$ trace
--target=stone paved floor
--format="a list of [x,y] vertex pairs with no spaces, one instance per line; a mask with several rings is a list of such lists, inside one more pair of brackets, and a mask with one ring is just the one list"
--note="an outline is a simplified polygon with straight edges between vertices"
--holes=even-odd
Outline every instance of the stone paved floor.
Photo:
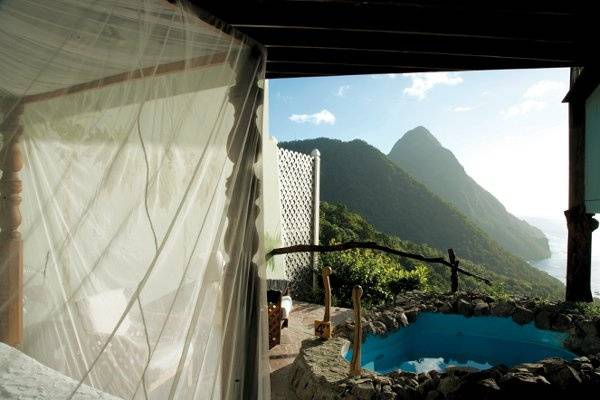
[[[324,306],[299,302],[296,301],[289,319],[289,326],[282,330],[281,339],[281,343],[270,350],[271,386],[271,400],[296,400],[297,398],[289,388],[289,371],[293,362],[299,351],[303,339],[313,337],[314,325],[314,321],[323,318]],[[351,310],[343,308],[332,307],[331,312],[331,319],[333,324],[337,324],[343,322],[352,316]]]

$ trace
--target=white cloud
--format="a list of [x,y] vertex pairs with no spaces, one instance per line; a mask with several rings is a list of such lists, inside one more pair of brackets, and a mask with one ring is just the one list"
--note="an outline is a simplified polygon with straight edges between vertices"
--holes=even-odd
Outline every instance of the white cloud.
[[343,85],[339,87],[335,95],[342,98],[346,97],[347,92],[350,87],[350,85]]
[[334,114],[327,110],[324,109],[319,112],[312,114],[292,114],[289,118],[289,120],[294,122],[301,123],[309,123],[319,125],[323,123],[331,125],[335,124],[336,118]]
[[566,94],[567,88],[565,82],[556,81],[542,80],[528,87],[523,96],[524,98],[529,99],[539,99],[544,98],[550,96],[562,96]]
[[525,100],[510,107],[505,111],[501,111],[501,114],[507,118],[511,118],[513,117],[527,114],[533,111],[539,111],[545,108],[546,104],[544,101],[534,100]]
[[453,110],[455,112],[465,112],[470,111],[476,108],[477,107],[469,106],[456,106],[458,107],[454,107]]
[[424,99],[428,91],[437,85],[449,85],[451,86],[461,84],[463,81],[462,77],[454,75],[454,76],[446,72],[435,72],[433,73],[414,73],[406,74],[406,76],[410,77],[412,81],[412,85],[404,89],[403,93],[406,95],[416,97],[420,100]]
[[509,109],[499,112],[507,118],[510,118],[527,114],[535,111],[539,111],[545,108],[549,100],[556,102],[560,102],[561,97],[566,93],[566,83],[558,81],[542,80],[531,85],[527,88],[522,96],[522,101],[508,108]]

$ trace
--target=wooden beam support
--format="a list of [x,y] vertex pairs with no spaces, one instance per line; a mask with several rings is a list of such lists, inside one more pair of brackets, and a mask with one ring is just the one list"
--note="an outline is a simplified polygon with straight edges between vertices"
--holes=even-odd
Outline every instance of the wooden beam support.
[[16,347],[23,340],[23,243],[19,227],[21,223],[20,205],[21,201],[22,182],[19,173],[24,166],[19,143],[23,130],[19,120],[24,107],[21,103],[9,111],[0,127],[0,133],[3,137],[2,148],[0,152],[0,168],[2,175],[0,182],[0,341]]
[[510,39],[487,39],[463,37],[438,37],[408,33],[385,32],[381,33],[345,31],[329,31],[325,33],[319,30],[309,30],[290,27],[282,28],[244,28],[245,33],[263,44],[271,51],[278,48],[300,48],[362,51],[366,55],[380,51],[402,53],[406,55],[417,54],[435,54],[450,57],[475,56],[487,58],[501,58],[537,61],[564,61],[583,65],[593,55],[583,49],[576,46],[572,43],[562,44],[539,42],[527,42]]
[[293,27],[304,29],[337,30],[364,32],[391,32],[414,33],[438,37],[453,36],[491,38],[509,38],[523,40],[559,43],[572,42],[585,35],[581,32],[587,29],[591,33],[591,27],[581,23],[581,17],[586,15],[586,5],[582,3],[571,7],[563,6],[562,10],[568,9],[568,12],[540,12],[541,7],[530,9],[521,3],[508,8],[499,2],[493,4],[472,1],[451,3],[429,2],[430,7],[424,7],[422,2],[382,2],[296,1],[247,1],[235,7],[222,1],[210,0],[202,2],[203,8],[243,31],[247,28],[262,27],[266,28]]
[[342,75],[379,74],[392,73],[430,72],[437,71],[448,71],[450,70],[440,68],[430,69],[426,68],[394,66],[366,65],[353,65],[319,64],[320,63],[307,64],[294,62],[282,63],[284,62],[272,63],[267,62],[266,71],[266,78],[277,78],[321,76]]
[[442,54],[424,54],[382,51],[371,51],[367,52],[359,50],[302,48],[283,48],[277,47],[268,49],[268,69],[275,63],[302,64],[320,64],[395,67],[406,69],[414,69],[419,68],[429,70],[441,69],[450,70],[463,70],[467,64],[470,68],[479,70],[490,69],[537,68],[554,67],[569,67],[573,61],[565,60],[528,60],[509,58],[499,58],[483,57],[474,55],[450,56]]
[[227,53],[218,53],[210,55],[198,57],[169,63],[161,64],[108,76],[95,80],[47,92],[25,96],[22,101],[24,103],[30,103],[47,100],[67,95],[74,94],[89,90],[97,90],[108,86],[145,78],[152,78],[167,74],[185,71],[197,68],[221,64],[227,61]]
[[[598,226],[598,222],[594,219],[592,214],[587,213],[585,207],[585,158],[586,154],[585,131],[585,96],[574,96],[569,103],[569,208],[565,213],[568,229],[566,296],[566,301],[578,301],[589,302],[593,301],[591,289],[591,263],[592,233]],[[572,75],[571,86],[573,87],[575,80]],[[574,74],[573,68],[570,73]]]

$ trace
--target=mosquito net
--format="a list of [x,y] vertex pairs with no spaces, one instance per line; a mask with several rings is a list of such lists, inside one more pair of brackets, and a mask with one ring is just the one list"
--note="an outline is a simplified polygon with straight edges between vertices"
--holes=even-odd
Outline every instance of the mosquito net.
[[261,174],[260,163],[264,57],[260,47],[196,9],[160,0],[7,0],[0,3],[0,289],[0,340],[69,379],[63,388],[56,382],[45,387],[41,377],[25,378],[29,374],[20,357],[0,358],[0,387],[17,398],[21,389],[44,398],[85,398],[92,388],[122,399],[244,399],[269,398],[263,246],[259,243]]

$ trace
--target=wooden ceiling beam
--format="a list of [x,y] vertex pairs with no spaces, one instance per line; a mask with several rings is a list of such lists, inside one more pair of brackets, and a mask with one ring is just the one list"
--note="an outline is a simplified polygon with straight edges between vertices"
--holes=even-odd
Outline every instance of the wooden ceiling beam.
[[242,30],[249,28],[269,28],[292,27],[297,29],[338,30],[353,32],[396,32],[435,36],[448,36],[509,39],[570,44],[575,43],[583,34],[582,30],[591,28],[581,23],[579,11],[568,14],[538,14],[511,12],[496,10],[486,2],[481,5],[459,6],[432,8],[409,6],[392,2],[380,3],[363,2],[299,1],[247,1],[233,6],[224,1],[205,1],[202,6],[228,23]]
[[447,10],[448,9],[472,9],[493,11],[497,12],[514,13],[536,15],[562,15],[564,16],[576,14],[581,7],[588,0],[574,0],[567,2],[555,2],[544,0],[528,0],[526,3],[521,0],[508,0],[493,2],[481,2],[481,0],[454,0],[450,2],[447,0],[257,0],[262,3],[275,2],[297,2],[301,1],[305,3],[322,3],[326,1],[330,3],[340,3],[348,6],[357,5],[382,6],[393,7]]
[[322,31],[310,30],[299,30],[292,28],[264,29],[259,28],[249,28],[244,32],[270,49],[286,48],[293,49],[319,49],[361,51],[367,55],[382,52],[394,52],[406,54],[438,54],[452,57],[457,56],[474,56],[490,58],[506,58],[537,61],[547,60],[583,63],[590,54],[579,47],[571,44],[567,45],[543,43],[526,43],[510,40],[495,40],[492,46],[489,40],[476,38],[456,38],[444,37],[438,38],[407,34],[340,32],[329,32],[325,35]]
[[266,68],[266,77],[270,79],[279,78],[343,75],[356,75],[375,74],[398,73],[430,72],[433,71],[446,71],[443,69],[422,68],[415,66],[387,66],[358,64],[346,65],[318,63],[306,64],[293,62],[289,63],[282,62],[272,63],[268,62]]
[[268,64],[282,63],[313,64],[365,65],[370,66],[393,66],[435,70],[461,70],[529,68],[566,67],[572,64],[567,60],[544,60],[540,61],[503,58],[490,58],[475,56],[466,56],[450,57],[446,55],[432,54],[408,54],[393,52],[371,52],[367,54],[361,51],[301,48],[270,48],[267,54]]

